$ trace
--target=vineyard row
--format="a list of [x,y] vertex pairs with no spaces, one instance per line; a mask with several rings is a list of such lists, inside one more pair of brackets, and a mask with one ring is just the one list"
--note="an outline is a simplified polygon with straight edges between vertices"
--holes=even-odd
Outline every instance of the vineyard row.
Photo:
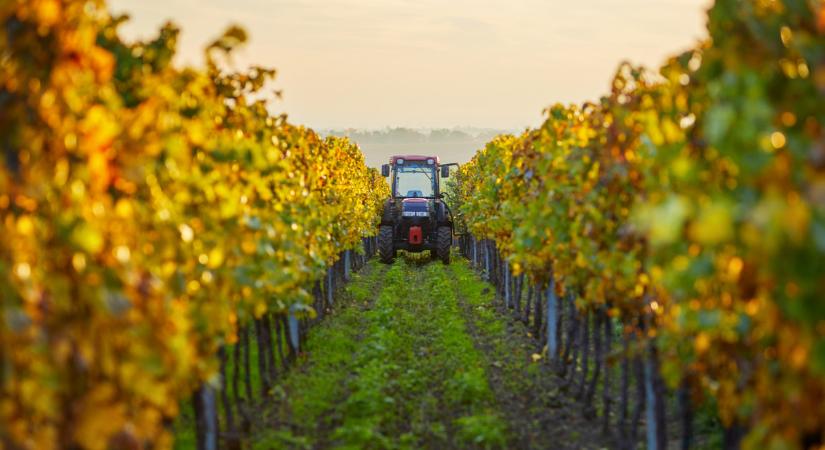
[[[727,430],[726,445],[753,449],[820,448],[825,442],[825,234],[825,9],[820,1],[755,1],[717,0],[708,13],[708,37],[691,49],[668,59],[657,73],[625,62],[614,75],[610,92],[595,102],[547,108],[545,123],[518,136],[502,135],[489,143],[452,180],[453,210],[460,211],[465,233],[464,252],[492,274],[509,304],[516,280],[533,288],[534,303],[549,361],[563,373],[579,366],[587,377],[589,354],[571,355],[570,344],[599,338],[598,329],[612,322],[621,329],[619,348],[599,349],[592,378],[584,386],[589,411],[604,359],[634,365],[649,388],[638,400],[646,405],[647,448],[666,448],[662,396],[667,389],[679,389],[685,405],[713,407]],[[634,446],[623,409],[618,427],[626,448]],[[607,421],[610,404],[601,407]]]
[[[277,361],[293,359],[306,326],[321,315],[334,290],[334,272],[347,273],[372,253],[377,214],[389,188],[378,172],[366,167],[359,147],[345,139],[326,138],[269,113],[262,96],[275,71],[257,66],[243,71],[230,70],[232,52],[247,40],[244,30],[232,27],[207,47],[205,69],[181,68],[172,65],[179,30],[166,24],[155,39],[127,43],[119,37],[118,26],[126,19],[110,16],[103,1],[14,0],[0,5],[0,235],[0,448],[170,448],[173,422],[195,391],[201,443],[213,449],[216,437],[215,386],[222,386],[221,369],[228,355],[243,356],[248,377],[251,330],[256,330],[260,366],[260,394],[267,391],[276,372],[274,350],[288,353]],[[224,396],[225,412],[246,415],[255,401],[248,388],[240,401],[237,388],[231,403]]]

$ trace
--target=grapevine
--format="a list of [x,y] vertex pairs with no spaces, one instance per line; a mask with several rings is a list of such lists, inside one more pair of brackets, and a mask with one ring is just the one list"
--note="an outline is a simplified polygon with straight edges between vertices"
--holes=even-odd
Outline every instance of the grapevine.
[[662,376],[672,388],[689,383],[696,399],[713,398],[724,426],[746,429],[745,448],[807,448],[825,440],[825,329],[822,231],[825,224],[823,185],[825,65],[825,11],[821,2],[717,1],[709,11],[709,38],[693,49],[669,59],[657,73],[623,63],[616,72],[611,92],[592,104],[548,107],[544,124],[517,137],[503,136],[489,143],[460,172],[454,184],[456,201],[467,227],[476,238],[492,240],[515,274],[524,273],[538,286],[552,281],[559,297],[570,296],[581,313],[604,311],[621,322],[635,343],[656,346]]
[[232,27],[207,48],[207,69],[178,68],[171,64],[179,30],[166,24],[153,41],[123,42],[116,30],[123,19],[110,17],[103,2],[39,0],[5,2],[0,8],[0,19],[5,31],[0,38],[0,97],[3,104],[0,120],[4,162],[0,167],[0,221],[4,238],[0,244],[1,346],[0,441],[16,447],[44,449],[75,445],[89,450],[151,443],[163,449],[171,445],[169,422],[179,413],[180,402],[202,383],[216,381],[219,347],[237,342],[239,325],[267,314],[314,314],[310,299],[312,286],[343,251],[356,248],[375,228],[376,214],[388,188],[375,171],[367,168],[358,147],[345,139],[324,137],[269,113],[260,94],[275,72],[258,66],[242,72],[226,70],[224,61],[247,39],[243,29]]

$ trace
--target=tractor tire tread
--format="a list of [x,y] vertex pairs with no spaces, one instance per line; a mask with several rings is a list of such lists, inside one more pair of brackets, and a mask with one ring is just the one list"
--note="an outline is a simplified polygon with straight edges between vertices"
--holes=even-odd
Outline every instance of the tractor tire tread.
[[396,255],[396,253],[393,247],[393,230],[391,226],[385,226],[380,226],[378,238],[378,252],[382,263],[388,264],[392,263]]
[[436,256],[447,266],[450,262],[450,255],[452,244],[452,229],[448,226],[441,226],[437,228],[436,245]]

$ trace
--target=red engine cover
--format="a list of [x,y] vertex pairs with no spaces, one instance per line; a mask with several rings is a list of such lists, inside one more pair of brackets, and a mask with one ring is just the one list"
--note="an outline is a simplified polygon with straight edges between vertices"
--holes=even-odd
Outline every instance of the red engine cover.
[[422,230],[420,226],[413,226],[409,228],[409,244],[422,244]]

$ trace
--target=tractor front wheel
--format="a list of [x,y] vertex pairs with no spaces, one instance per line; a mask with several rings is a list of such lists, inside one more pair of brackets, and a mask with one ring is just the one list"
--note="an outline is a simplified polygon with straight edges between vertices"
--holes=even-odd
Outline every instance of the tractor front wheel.
[[436,244],[437,244],[436,253],[437,257],[445,264],[450,264],[450,253],[452,245],[452,231],[450,227],[446,226],[442,226],[437,229]]
[[378,250],[381,262],[388,264],[393,262],[395,256],[395,252],[393,246],[393,228],[390,226],[382,226],[379,228],[378,243]]

